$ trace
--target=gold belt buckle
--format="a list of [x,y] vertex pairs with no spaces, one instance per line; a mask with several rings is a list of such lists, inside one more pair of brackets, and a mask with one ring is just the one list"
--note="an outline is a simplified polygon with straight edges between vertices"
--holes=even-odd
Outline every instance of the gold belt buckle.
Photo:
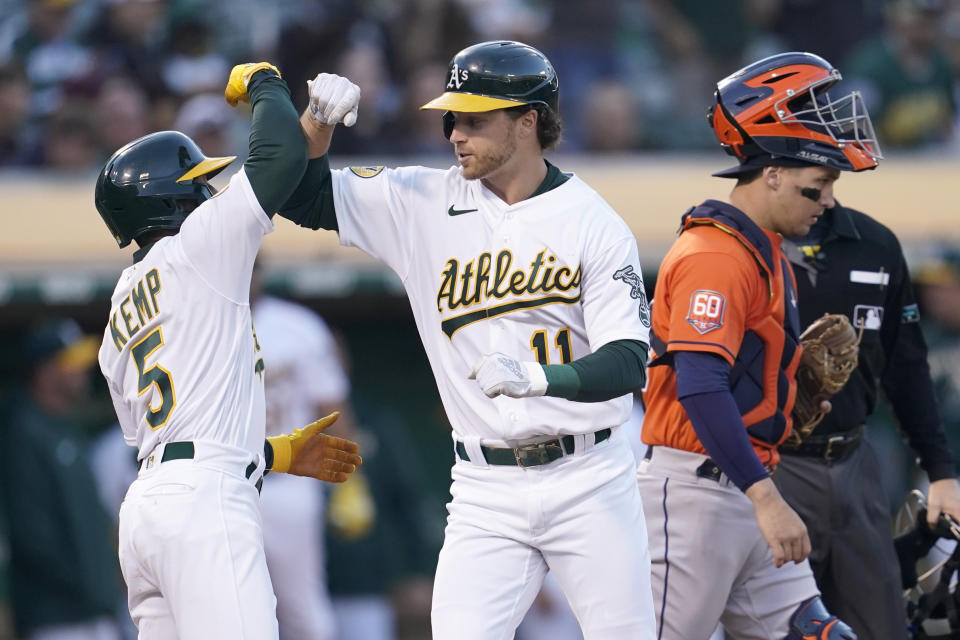
[[833,455],[833,446],[836,444],[845,442],[846,437],[842,435],[835,435],[828,438],[824,455],[824,459],[828,461],[834,460]]

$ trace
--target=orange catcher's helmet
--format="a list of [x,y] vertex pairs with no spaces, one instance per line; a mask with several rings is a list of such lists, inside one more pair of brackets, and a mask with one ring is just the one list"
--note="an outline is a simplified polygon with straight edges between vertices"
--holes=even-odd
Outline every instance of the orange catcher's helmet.
[[758,165],[779,163],[796,166],[821,165],[844,171],[858,171],[875,168],[882,156],[870,118],[860,93],[855,91],[835,99],[829,95],[829,90],[841,80],[841,73],[823,58],[806,52],[787,52],[768,57],[745,67],[719,82],[715,94],[716,102],[709,111],[708,120],[723,149],[740,160],[741,165],[713,175],[733,177]]

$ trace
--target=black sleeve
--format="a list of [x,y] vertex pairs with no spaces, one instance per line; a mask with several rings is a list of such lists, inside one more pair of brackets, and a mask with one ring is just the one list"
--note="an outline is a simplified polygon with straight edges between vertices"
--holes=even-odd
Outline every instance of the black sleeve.
[[927,347],[920,326],[914,295],[906,263],[900,251],[899,264],[890,278],[891,287],[885,305],[881,336],[886,362],[881,378],[881,383],[910,446],[918,454],[920,464],[932,481],[956,476],[954,463],[939,416],[938,407],[929,368]]
[[269,441],[265,439],[263,453],[264,451],[265,467],[264,476],[272,470],[274,459],[274,451],[272,445]]
[[544,365],[548,386],[547,395],[564,398],[579,402],[601,402],[634,392],[642,387],[645,381],[646,364],[648,345],[638,340],[617,340],[604,345],[595,352],[563,365]]
[[300,182],[307,165],[307,143],[301,128],[298,115],[292,104],[286,83],[269,69],[256,72],[248,86],[252,115],[249,143],[249,155],[244,165],[244,169],[259,202],[266,213],[271,216],[290,196]]
[[327,154],[318,158],[309,160],[305,171],[299,185],[287,201],[280,207],[278,214],[300,226],[312,229],[322,228],[334,231],[338,230],[334,206],[331,175]]

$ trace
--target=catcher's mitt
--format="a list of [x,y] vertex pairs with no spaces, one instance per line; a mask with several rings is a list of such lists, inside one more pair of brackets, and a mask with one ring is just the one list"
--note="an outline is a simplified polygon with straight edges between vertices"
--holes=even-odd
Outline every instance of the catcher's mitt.
[[786,443],[796,445],[811,433],[824,416],[820,406],[843,387],[858,364],[859,336],[845,315],[835,314],[825,314],[810,325],[800,336],[802,351],[800,363],[796,374],[797,386],[796,400],[792,411],[793,430]]

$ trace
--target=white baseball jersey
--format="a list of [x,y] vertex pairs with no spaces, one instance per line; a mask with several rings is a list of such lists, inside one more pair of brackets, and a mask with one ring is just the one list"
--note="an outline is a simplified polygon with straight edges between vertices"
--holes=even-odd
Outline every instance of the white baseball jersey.
[[479,437],[489,444],[524,440],[538,435],[581,434],[622,424],[630,414],[632,397],[628,395],[600,403],[580,403],[552,397],[517,399],[502,396],[490,400],[468,375],[481,355],[499,351],[520,360],[560,365],[588,354],[616,339],[648,340],[648,328],[641,320],[644,299],[636,243],[628,227],[596,192],[575,176],[547,192],[509,206],[477,180],[464,180],[458,167],[442,170],[413,166],[394,169],[367,167],[333,171],[334,199],[341,244],[359,248],[389,265],[403,281],[449,419],[458,438]]
[[111,298],[111,311],[98,357],[127,443],[138,448],[141,459],[160,442],[207,440],[256,452],[262,451],[265,436],[263,370],[248,303],[252,268],[264,235],[273,230],[273,224],[260,205],[243,170],[239,170],[226,187],[187,216],[178,234],[160,239],[142,260],[124,270]]
[[318,405],[328,405],[346,402],[349,395],[349,383],[338,356],[336,343],[325,321],[307,307],[264,294],[253,304],[253,315],[266,369],[266,434],[272,436],[289,433],[321,417],[314,414]]
[[[260,502],[263,519],[264,546],[277,600],[277,615],[281,637],[287,640],[323,640],[336,637],[334,615],[325,580],[324,523],[324,487],[313,479],[284,474],[270,474],[265,480]],[[322,318],[304,306],[263,294],[253,302],[253,314],[265,365],[266,431],[269,436],[290,432],[322,416],[315,413],[320,405],[344,405],[348,400],[349,384],[338,355],[335,340]]]

